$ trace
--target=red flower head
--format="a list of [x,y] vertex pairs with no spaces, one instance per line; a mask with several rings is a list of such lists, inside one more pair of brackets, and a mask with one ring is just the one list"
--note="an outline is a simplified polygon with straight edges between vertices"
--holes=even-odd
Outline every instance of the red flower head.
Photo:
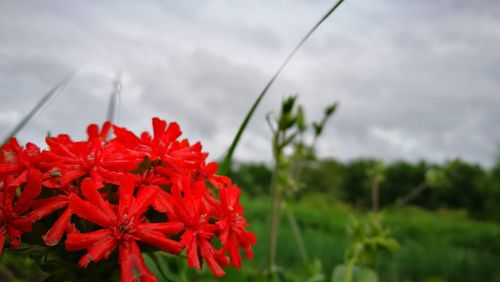
[[2,252],[3,247],[7,234],[9,238],[10,248],[14,250],[20,246],[20,237],[22,233],[31,231],[31,227],[32,219],[25,214],[31,207],[32,202],[41,192],[42,173],[34,169],[30,169],[26,174],[27,182],[18,197],[16,197],[16,190],[10,191],[4,191],[0,192],[0,255]]
[[[216,277],[224,275],[223,267],[230,263],[238,269],[241,265],[240,248],[244,251],[247,257],[252,257],[252,247],[256,241],[255,235],[247,230],[248,223],[244,216],[243,208],[239,202],[240,191],[228,177],[216,175],[217,163],[206,163],[207,153],[203,152],[200,143],[191,144],[185,139],[179,140],[181,133],[179,125],[153,118],[153,135],[145,132],[139,137],[126,129],[114,126],[107,121],[101,129],[92,123],[87,129],[88,139],[84,141],[74,141],[67,135],[46,138],[48,149],[41,153],[35,145],[28,143],[24,149],[13,138],[0,149],[0,255],[6,238],[10,241],[11,249],[18,248],[22,234],[31,231],[31,224],[36,221],[49,224],[47,233],[42,236],[46,246],[58,245],[66,232],[65,247],[67,251],[87,250],[86,254],[77,263],[85,268],[91,263],[106,259],[117,249],[122,281],[157,281],[145,264],[137,241],[173,254],[179,254],[185,247],[189,266],[201,269],[204,261]],[[112,127],[116,138],[108,139],[109,131]],[[46,217],[55,212],[59,213],[57,217]],[[220,242],[220,249],[213,245]],[[157,217],[159,212],[167,215]],[[164,222],[155,222],[162,217]]]
[[1,148],[0,153],[0,182],[3,182],[3,187],[7,188],[11,187],[15,189],[27,180],[27,174],[30,168],[37,168],[40,160],[40,149],[35,145],[31,143],[27,143],[24,149],[20,146],[15,138],[11,138],[8,143],[4,144]]
[[67,135],[61,135],[54,138],[49,137],[45,139],[50,149],[44,152],[44,157],[45,165],[53,168],[53,175],[60,174],[60,185],[64,186],[74,180],[83,176],[89,176],[95,181],[99,188],[102,187],[104,182],[118,184],[123,173],[128,172],[132,172],[142,160],[143,154],[132,153],[120,144],[116,142],[106,142],[103,136],[107,134],[107,128],[110,124],[106,123],[102,132],[98,133],[97,126],[93,124],[89,126],[88,131],[89,137],[88,141],[73,142]]
[[211,216],[210,211],[204,204],[204,199],[209,191],[204,182],[200,181],[194,182],[188,177],[183,177],[174,184],[171,189],[173,197],[172,197],[175,214],[185,225],[187,229],[181,236],[181,242],[187,249],[188,265],[201,269],[200,255],[205,260],[213,274],[218,277],[225,274],[221,266],[227,265],[228,261],[224,254],[216,249],[212,244],[211,240],[215,238],[218,229],[217,225],[213,224],[209,222]]
[[231,185],[219,190],[220,203],[219,210],[221,213],[220,220],[216,223],[220,229],[220,239],[224,250],[228,251],[230,255],[232,265],[239,268],[241,267],[241,256],[239,251],[239,247],[242,247],[247,258],[253,258],[253,252],[251,246],[256,244],[256,237],[252,232],[246,231],[248,224],[247,220],[243,217],[244,213],[243,207],[239,202],[240,190],[237,186]]
[[183,224],[178,222],[148,223],[144,213],[151,204],[157,191],[153,189],[142,189],[137,192],[137,196],[134,196],[135,190],[135,178],[129,175],[125,175],[119,188],[119,200],[117,206],[113,206],[102,197],[93,181],[87,178],[83,182],[81,188],[86,200],[82,199],[75,194],[70,195],[70,207],[76,215],[103,228],[89,233],[69,233],[66,242],[66,249],[71,251],[87,249],[87,253],[79,262],[79,266],[86,267],[92,261],[96,262],[108,257],[115,248],[119,246],[119,262],[121,266],[121,281],[135,281],[133,270],[137,271],[141,281],[156,281],[152,273],[146,268],[136,241],[138,240],[177,255],[182,249],[182,244],[167,237],[164,234],[178,234],[183,228]]

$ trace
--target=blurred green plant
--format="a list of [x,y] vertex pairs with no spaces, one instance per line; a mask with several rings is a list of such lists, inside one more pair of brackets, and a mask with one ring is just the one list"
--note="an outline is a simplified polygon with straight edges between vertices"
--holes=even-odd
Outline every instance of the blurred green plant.
[[[292,211],[288,206],[293,196],[300,187],[300,182],[299,178],[302,168],[303,159],[314,157],[314,147],[318,139],[321,135],[328,119],[332,116],[337,106],[335,103],[327,107],[321,121],[317,123],[313,123],[311,127],[307,126],[303,107],[297,104],[297,96],[286,97],[282,102],[279,115],[273,119],[272,113],[267,115],[267,121],[273,133],[272,150],[273,148],[274,166],[271,184],[271,211],[269,225],[269,238],[268,267],[269,275],[272,276],[278,272],[279,268],[276,263],[276,257],[277,241],[280,223],[281,211],[284,210],[291,228],[295,240],[296,246],[303,262],[305,268],[309,270],[311,278],[320,279],[321,270],[320,263],[312,264],[303,240],[302,232]],[[312,144],[308,145],[304,140],[309,128],[315,128],[313,134],[314,138]],[[287,152],[290,148],[291,152]]]
[[356,282],[360,281],[367,282],[375,282],[379,281],[378,276],[373,269],[376,267],[378,255],[381,250],[385,250],[393,253],[400,249],[399,244],[392,236],[388,229],[384,227],[381,214],[377,213],[371,213],[364,222],[357,219],[353,216],[350,217],[347,229],[348,242],[345,254],[344,264],[338,266],[333,270],[332,279],[333,282]]
[[434,168],[430,168],[432,169],[427,170],[425,174],[425,180],[403,197],[399,198],[396,202],[396,206],[401,207],[406,205],[420,195],[427,189],[431,188],[435,189],[439,189],[439,188],[447,185],[447,181],[445,173],[442,169]]

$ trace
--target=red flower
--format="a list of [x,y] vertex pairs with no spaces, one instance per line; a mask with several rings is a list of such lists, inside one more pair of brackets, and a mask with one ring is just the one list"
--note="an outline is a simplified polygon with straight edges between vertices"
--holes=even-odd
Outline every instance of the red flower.
[[40,157],[40,149],[35,145],[31,143],[27,143],[24,149],[20,146],[15,138],[11,138],[8,143],[4,144],[1,148],[0,153],[0,182],[3,182],[3,187],[6,188],[10,187],[14,188],[19,186],[26,181],[29,168],[37,168]]
[[4,191],[0,192],[0,254],[2,253],[4,242],[8,234],[9,240],[10,248],[14,250],[20,246],[20,237],[22,233],[31,231],[31,227],[32,219],[26,216],[25,213],[31,208],[31,204],[36,197],[41,193],[41,184],[43,176],[38,170],[30,169],[27,173],[27,181],[26,185],[22,190],[18,197],[16,197],[16,191]]
[[251,232],[245,230],[248,226],[247,220],[243,217],[244,213],[243,206],[239,203],[240,189],[236,186],[232,185],[219,190],[220,205],[221,219],[216,223],[220,230],[220,238],[223,249],[228,251],[230,255],[232,265],[239,268],[241,267],[241,256],[239,250],[240,245],[245,252],[247,258],[253,258],[253,252],[251,246],[256,244],[256,236]]
[[147,132],[142,133],[140,138],[133,133],[124,128],[114,126],[114,132],[116,136],[116,140],[132,150],[145,153],[152,161],[160,160],[166,163],[167,167],[158,167],[158,172],[168,177],[172,177],[179,173],[191,173],[200,168],[208,154],[201,152],[202,147],[199,142],[191,146],[187,140],[178,141],[177,139],[182,133],[177,123],[173,122],[168,124],[164,121],[154,117],[152,121],[154,134],[153,137]]
[[[132,172],[142,160],[144,154],[139,154],[128,151],[120,144],[116,142],[104,142],[101,135],[97,133],[96,125],[90,125],[88,130],[89,134],[89,140],[85,141],[75,142],[63,135],[53,138],[45,138],[50,150],[43,152],[45,165],[53,167],[53,174],[60,174],[60,185],[65,185],[80,177],[89,175],[96,183],[98,187],[102,187],[104,182],[118,184],[123,173],[128,172]],[[105,130],[101,134],[108,134]]]
[[136,270],[141,281],[156,281],[155,277],[146,267],[136,242],[138,240],[177,255],[182,249],[182,244],[167,237],[164,234],[177,234],[183,229],[183,224],[179,222],[147,223],[144,213],[151,204],[157,191],[153,189],[140,189],[135,197],[135,178],[130,175],[125,175],[118,191],[119,201],[117,207],[104,200],[93,181],[87,178],[81,183],[81,190],[87,201],[74,194],[69,197],[70,207],[76,215],[103,228],[96,231],[85,233],[69,233],[66,242],[66,249],[71,251],[87,249],[87,254],[80,259],[79,265],[85,268],[92,261],[96,262],[108,257],[115,248],[119,246],[119,262],[121,266],[121,281],[136,281],[132,270]]
[[[222,268],[230,263],[239,268],[241,264],[240,247],[248,257],[252,257],[252,247],[256,241],[255,235],[247,230],[248,222],[243,216],[243,208],[239,202],[240,191],[228,177],[216,175],[217,164],[205,162],[208,153],[203,153],[201,143],[190,144],[186,139],[179,140],[181,132],[177,124],[153,118],[153,136],[146,132],[138,136],[124,128],[113,127],[116,138],[108,139],[112,123],[106,122],[101,129],[93,123],[87,129],[88,137],[86,141],[73,141],[67,134],[45,139],[49,148],[41,153],[35,145],[28,143],[24,149],[13,138],[0,149],[0,255],[5,241],[9,239],[11,249],[16,249],[20,244],[20,238],[23,233],[30,232],[32,224],[59,210],[59,217],[52,222],[46,220],[41,223],[50,223],[48,232],[42,236],[46,245],[53,246],[59,243],[63,235],[67,233],[65,245],[67,251],[85,250],[88,252],[78,261],[80,266],[86,268],[90,262],[98,262],[109,257],[116,248],[121,269],[121,281],[156,281],[154,276],[145,265],[137,241],[177,255],[185,246],[189,266],[201,269],[204,260],[215,276],[219,277],[225,274]],[[148,207],[166,215],[167,222],[150,222]],[[80,218],[79,231],[71,221],[73,214]],[[170,238],[169,234],[179,234],[180,242]],[[221,247],[217,249],[214,245],[219,239]]]
[[200,256],[204,259],[215,276],[220,277],[225,274],[221,266],[228,263],[227,259],[224,254],[215,248],[210,241],[215,235],[218,230],[217,225],[209,223],[210,215],[203,204],[203,199],[208,191],[204,183],[200,181],[192,183],[188,177],[184,177],[171,187],[174,210],[179,219],[183,222],[187,229],[181,236],[181,242],[183,246],[187,246],[188,265],[195,268],[201,269]]
[[69,196],[73,193],[79,193],[79,188],[71,184],[67,184],[67,185],[53,189],[59,191],[59,195],[47,198],[36,200],[32,205],[35,210],[29,215],[35,222],[54,212],[61,209],[66,208],[52,225],[45,235],[43,235],[43,240],[47,246],[53,246],[59,243],[64,233],[72,229],[71,220],[72,211],[68,206]]

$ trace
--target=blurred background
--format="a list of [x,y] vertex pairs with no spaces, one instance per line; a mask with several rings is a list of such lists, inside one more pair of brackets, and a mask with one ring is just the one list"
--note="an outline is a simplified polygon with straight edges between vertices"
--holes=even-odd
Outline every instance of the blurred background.
[[[372,207],[374,183],[379,191],[378,200],[386,218],[386,225],[402,247],[392,255],[383,253],[374,267],[382,281],[500,281],[500,125],[500,2],[492,0],[452,0],[418,1],[402,0],[356,1],[348,0],[313,35],[291,61],[264,99],[236,151],[233,175],[243,189],[251,227],[260,237],[255,260],[247,263],[245,274],[259,268],[266,255],[266,224],[273,162],[271,140],[273,134],[265,120],[267,112],[278,114],[283,98],[297,94],[309,121],[321,119],[325,105],[337,101],[339,106],[308,159],[289,203],[301,227],[309,257],[322,262],[321,272],[330,277],[335,266],[343,262],[349,239],[346,228],[350,214],[363,219]],[[16,136],[22,142],[32,141],[42,146],[46,134],[69,133],[77,139],[84,138],[87,124],[105,121],[114,81],[121,81],[120,113],[118,124],[139,132],[150,129],[151,118],[155,116],[180,123],[184,136],[193,141],[200,140],[213,161],[222,157],[250,106],[287,55],[334,2],[324,0],[244,1],[0,1],[0,141],[9,133],[50,89],[73,74],[67,86]],[[291,247],[291,227],[284,222],[279,235],[278,264],[290,267],[302,262]],[[303,275],[286,273],[286,280],[306,281]]]

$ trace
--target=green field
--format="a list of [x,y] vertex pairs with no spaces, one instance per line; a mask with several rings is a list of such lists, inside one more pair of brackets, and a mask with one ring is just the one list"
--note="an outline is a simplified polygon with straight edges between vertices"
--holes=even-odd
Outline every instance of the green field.
[[[466,218],[461,212],[443,211],[432,213],[416,208],[407,208],[396,211],[384,211],[386,224],[401,244],[401,249],[395,254],[382,254],[377,264],[377,270],[381,281],[426,281],[430,282],[447,281],[500,281],[500,225],[492,223],[473,221]],[[351,210],[345,205],[327,202],[318,196],[305,199],[293,205],[293,210],[302,229],[309,256],[321,260],[324,274],[329,278],[335,265],[342,263],[346,241],[346,223]],[[257,268],[263,266],[265,262],[267,245],[267,228],[266,221],[269,205],[267,198],[261,197],[255,199],[243,198],[252,230],[257,234],[259,241],[255,249],[256,260],[246,262],[248,268]],[[302,266],[288,222],[283,216],[279,239],[278,256],[278,264],[287,268],[286,280],[304,281],[305,277],[300,275]]]

